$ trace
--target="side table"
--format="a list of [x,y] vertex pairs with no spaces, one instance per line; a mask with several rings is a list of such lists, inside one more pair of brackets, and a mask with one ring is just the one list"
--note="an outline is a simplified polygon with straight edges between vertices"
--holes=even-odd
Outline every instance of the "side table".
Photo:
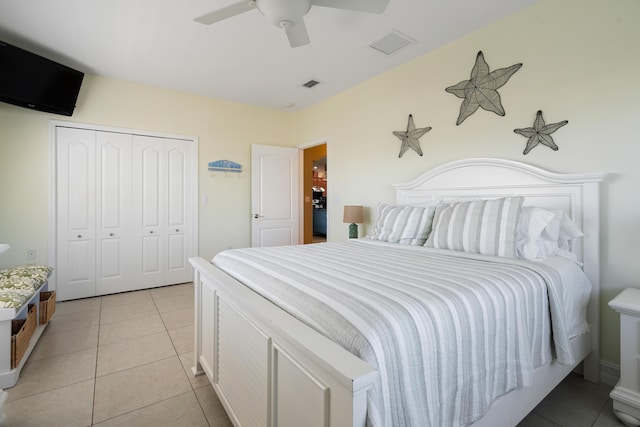
[[614,413],[627,427],[640,427],[640,289],[627,288],[609,302],[609,306],[620,313],[620,380],[609,395],[613,400]]

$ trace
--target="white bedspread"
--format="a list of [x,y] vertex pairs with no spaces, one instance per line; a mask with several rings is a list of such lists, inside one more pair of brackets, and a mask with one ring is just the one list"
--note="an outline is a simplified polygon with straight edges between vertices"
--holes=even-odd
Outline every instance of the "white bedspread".
[[552,332],[554,351],[560,363],[573,363],[566,323],[568,319],[563,295],[573,294],[563,287],[560,276],[567,275],[567,268],[554,268],[551,263],[538,263],[483,256],[475,256],[412,246],[396,245],[361,239],[338,243],[230,250],[218,254],[213,261],[217,266],[372,365],[379,371],[379,380],[368,397],[368,423],[372,426],[464,426],[476,421],[485,413],[493,399],[515,388],[530,385],[534,368],[552,360]]

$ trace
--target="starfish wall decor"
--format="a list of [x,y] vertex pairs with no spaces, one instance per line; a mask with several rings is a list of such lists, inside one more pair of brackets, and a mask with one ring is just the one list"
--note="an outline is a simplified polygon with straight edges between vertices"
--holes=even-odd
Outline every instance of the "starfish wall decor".
[[421,156],[424,156],[420,146],[419,138],[432,129],[431,127],[417,128],[416,130],[414,123],[412,115],[410,113],[408,120],[407,131],[392,131],[393,135],[397,136],[402,142],[400,152],[398,157],[401,158],[408,148],[411,148],[415,151]]
[[492,111],[500,116],[504,116],[505,112],[502,106],[500,96],[497,89],[503,86],[509,79],[522,65],[521,63],[513,65],[507,68],[503,68],[490,72],[489,67],[484,58],[482,51],[478,51],[475,64],[471,72],[470,79],[461,82],[453,86],[447,87],[445,90],[464,100],[461,106],[459,115],[456,124],[460,125],[464,120],[475,112],[480,107],[488,111]]
[[514,129],[514,132],[519,134],[528,138],[527,144],[523,153],[525,155],[529,153],[534,148],[540,144],[542,144],[557,152],[558,148],[550,134],[569,122],[566,120],[552,124],[546,125],[542,115],[542,111],[538,109],[533,125],[533,127]]

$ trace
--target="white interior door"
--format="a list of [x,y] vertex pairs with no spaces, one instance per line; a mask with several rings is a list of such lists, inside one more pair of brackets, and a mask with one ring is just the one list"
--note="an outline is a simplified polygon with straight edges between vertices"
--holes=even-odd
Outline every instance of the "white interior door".
[[56,225],[57,233],[56,250],[57,256],[56,267],[58,300],[65,300],[95,296],[96,289],[95,276],[95,145],[96,132],[89,130],[65,128],[59,127],[56,131],[56,157],[57,161],[56,176]]
[[166,251],[166,247],[164,243],[166,218],[166,172],[166,155],[163,142],[155,137],[135,135],[133,139],[133,200],[136,205],[135,212],[135,227],[138,240],[136,246],[136,268],[144,286],[157,286],[164,284]]
[[148,134],[143,131],[131,131],[65,122],[50,121],[51,186],[52,196],[50,206],[50,261],[56,268],[49,285],[56,289],[61,301],[192,281],[193,272],[187,260],[197,252],[197,141],[177,136]]
[[96,235],[97,239],[96,252],[96,294],[101,295],[132,290],[134,285],[132,281],[132,266],[131,261],[135,239],[132,234],[131,201],[131,193],[132,179],[131,169],[132,137],[128,134],[108,132],[96,132]]
[[192,281],[193,269],[187,260],[191,255],[191,212],[192,206],[190,202],[194,188],[188,181],[188,173],[190,154],[193,144],[171,139],[164,139],[167,161],[167,177],[168,189],[167,194],[166,237],[167,257],[165,282],[172,284]]
[[257,247],[299,244],[299,150],[295,148],[259,145],[253,144],[252,149],[252,246]]

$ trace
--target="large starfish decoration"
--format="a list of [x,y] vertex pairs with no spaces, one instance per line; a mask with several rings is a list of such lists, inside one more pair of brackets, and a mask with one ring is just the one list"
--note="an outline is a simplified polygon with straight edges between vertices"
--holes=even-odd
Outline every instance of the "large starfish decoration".
[[420,146],[419,138],[432,129],[431,127],[417,128],[416,130],[414,123],[412,115],[410,113],[408,120],[407,131],[393,131],[392,133],[399,138],[402,142],[399,157],[400,159],[409,147],[416,151],[420,156],[424,156]]
[[557,152],[558,148],[550,134],[554,132],[561,127],[567,124],[567,120],[552,124],[546,125],[542,115],[542,111],[538,109],[534,122],[533,127],[526,128],[514,129],[514,132],[519,134],[528,138],[527,144],[523,154],[526,155],[535,147],[540,143]]
[[521,63],[489,72],[489,67],[484,58],[482,51],[478,51],[475,64],[471,72],[470,80],[465,80],[453,86],[447,87],[446,91],[464,99],[460,111],[456,124],[460,125],[465,119],[476,111],[480,107],[488,111],[492,111],[500,116],[504,116],[505,112],[501,104],[501,100],[497,89],[503,86],[509,79],[522,65]]

